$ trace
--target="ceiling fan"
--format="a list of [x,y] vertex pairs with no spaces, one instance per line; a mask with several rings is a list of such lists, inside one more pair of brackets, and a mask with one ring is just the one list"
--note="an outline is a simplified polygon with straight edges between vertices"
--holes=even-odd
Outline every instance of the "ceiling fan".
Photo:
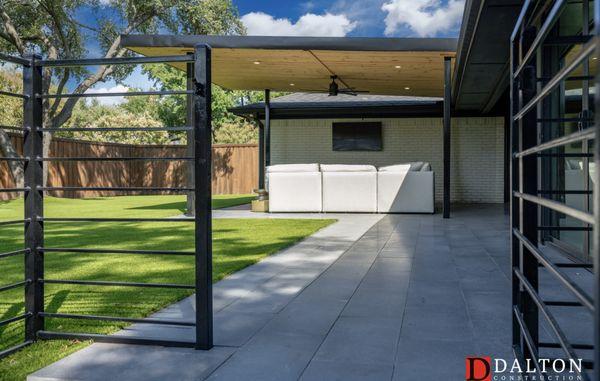
[[[360,91],[350,87],[340,88],[336,80],[338,80],[338,75],[331,75],[330,77],[332,81],[329,85],[328,90],[328,96],[336,96],[339,94],[345,94],[349,95],[356,96],[360,93],[367,93],[370,91]],[[322,90],[302,90],[309,92],[325,92]]]

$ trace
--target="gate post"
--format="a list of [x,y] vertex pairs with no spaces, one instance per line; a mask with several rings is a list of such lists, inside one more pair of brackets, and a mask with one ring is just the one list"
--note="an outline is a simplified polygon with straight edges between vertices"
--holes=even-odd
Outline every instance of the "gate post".
[[211,75],[211,48],[207,45],[196,45],[194,55],[194,96],[193,109],[194,156],[195,230],[195,264],[196,292],[195,298],[196,304],[196,349],[209,350],[213,345],[212,271],[211,172]]
[[23,85],[24,93],[27,97],[24,101],[24,154],[29,160],[25,162],[24,181],[25,192],[24,209],[25,226],[24,237],[25,249],[29,250],[25,253],[25,279],[28,283],[25,287],[25,305],[26,313],[30,314],[25,323],[26,340],[36,340],[37,332],[44,329],[44,319],[40,314],[44,309],[44,286],[42,282],[44,266],[43,253],[37,249],[43,246],[43,222],[39,221],[39,217],[43,217],[43,192],[37,188],[43,186],[43,162],[35,159],[43,156],[43,132],[37,130],[43,127],[42,104],[42,99],[38,97],[42,92],[42,74],[41,67],[36,65],[36,61],[41,60],[41,55],[32,55],[28,57],[31,65],[23,67]]

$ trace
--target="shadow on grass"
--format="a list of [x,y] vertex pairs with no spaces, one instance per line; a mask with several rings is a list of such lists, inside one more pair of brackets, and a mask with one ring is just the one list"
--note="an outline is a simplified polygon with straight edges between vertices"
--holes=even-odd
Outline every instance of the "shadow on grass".
[[[194,284],[194,258],[189,256],[125,255],[70,253],[45,253],[45,278],[50,279],[99,280],[155,283]],[[213,282],[257,262],[264,257],[291,245],[329,223],[325,221],[303,220],[215,220],[213,234]],[[98,223],[81,225],[72,223],[49,223],[45,225],[46,234],[45,247],[163,250],[194,251],[194,224],[184,223]],[[116,287],[47,284],[46,289],[46,311],[54,312],[132,317],[143,317],[191,294],[193,290],[176,290]],[[65,319],[46,319],[46,329],[76,332],[109,333],[128,325],[122,323]],[[0,231],[0,252],[16,249],[21,245],[22,228],[9,226]],[[3,270],[0,274],[0,284],[4,283],[10,276],[21,275],[23,258],[9,256],[3,263]],[[13,316],[23,310],[22,295],[21,291],[8,300],[3,300],[3,316]],[[0,332],[0,350],[7,344],[8,332]],[[10,331],[12,335],[17,329],[22,333],[22,326]]]
[[182,213],[185,213],[186,209],[186,202],[184,201],[182,202],[173,202],[158,204],[148,205],[136,207],[128,208],[126,209],[130,210],[177,210]]

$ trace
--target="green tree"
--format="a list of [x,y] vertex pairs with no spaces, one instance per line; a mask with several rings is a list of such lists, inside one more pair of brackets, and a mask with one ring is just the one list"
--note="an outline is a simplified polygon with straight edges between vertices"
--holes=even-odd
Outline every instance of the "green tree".
[[[121,35],[136,33],[154,33],[165,30],[179,34],[244,34],[244,28],[239,20],[237,11],[230,0],[112,0],[108,1],[92,0],[38,0],[34,1],[12,0],[0,0],[0,52],[23,55],[36,51],[48,59],[84,58],[87,54],[86,41],[91,40],[99,42],[105,58],[123,57],[133,54],[121,46]],[[52,83],[56,88],[55,92],[61,94],[66,92],[67,84],[75,82],[73,93],[83,93],[99,82],[110,80],[121,82],[134,68],[127,66],[99,65],[93,71],[86,68],[46,68],[43,73],[44,81],[44,92],[48,92]],[[69,98],[63,101],[46,99],[43,105],[45,126],[60,127],[70,118],[79,98]],[[108,7],[112,17],[98,20],[97,25],[88,25],[77,18],[78,11],[91,7],[93,13],[100,14],[99,7]],[[0,128],[0,148],[3,154],[10,157],[16,154],[4,130]],[[12,170],[13,176],[18,184],[23,184],[22,170]],[[45,134],[44,155],[48,154],[51,135]]]
[[[212,85],[212,126],[213,140],[217,143],[226,143],[219,140],[218,136],[224,137],[227,134],[218,134],[218,131],[225,125],[237,125],[244,128],[248,123],[246,120],[231,113],[228,109],[239,104],[240,99],[252,97],[257,99],[257,95],[251,94],[256,92],[226,90],[216,85]],[[143,72],[154,81],[155,86],[161,90],[182,90],[186,88],[186,76],[184,72],[175,68],[163,65],[148,64],[143,66]],[[186,124],[186,101],[185,97],[173,96],[175,97],[165,97],[159,101],[158,112],[159,117],[167,126],[182,126]],[[244,140],[247,138],[241,137],[239,140]],[[230,126],[229,133],[233,131]],[[239,131],[243,134],[243,128]],[[232,139],[227,138],[227,142]]]
[[110,132],[88,131],[70,131],[68,127],[126,127],[161,127],[162,123],[156,116],[152,106],[156,99],[146,100],[147,109],[139,109],[140,102],[139,98],[135,97],[136,101],[123,103],[122,105],[102,105],[96,100],[89,102],[79,102],[75,107],[71,117],[57,134],[57,136],[76,139],[106,142],[134,144],[167,144],[171,142],[171,138],[167,131],[140,131],[133,134],[129,132],[115,130]]

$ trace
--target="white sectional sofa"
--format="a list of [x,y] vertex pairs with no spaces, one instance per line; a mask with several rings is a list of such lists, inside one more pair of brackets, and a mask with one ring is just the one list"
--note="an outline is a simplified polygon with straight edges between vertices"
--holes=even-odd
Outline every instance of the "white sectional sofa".
[[267,171],[267,187],[269,194],[269,212],[340,212],[389,213],[434,213],[434,175],[428,163],[415,162],[405,164],[376,168],[371,165],[287,164],[268,166]]
[[366,212],[373,213],[377,212],[377,170],[374,166],[368,165],[321,165],[323,188],[323,212]]
[[380,213],[434,213],[434,173],[431,169],[429,163],[417,162],[413,163],[383,167],[380,167],[377,173],[377,211]]
[[322,212],[322,183],[321,174],[318,164],[281,164],[267,167],[267,176],[269,196],[269,210],[273,212]]

